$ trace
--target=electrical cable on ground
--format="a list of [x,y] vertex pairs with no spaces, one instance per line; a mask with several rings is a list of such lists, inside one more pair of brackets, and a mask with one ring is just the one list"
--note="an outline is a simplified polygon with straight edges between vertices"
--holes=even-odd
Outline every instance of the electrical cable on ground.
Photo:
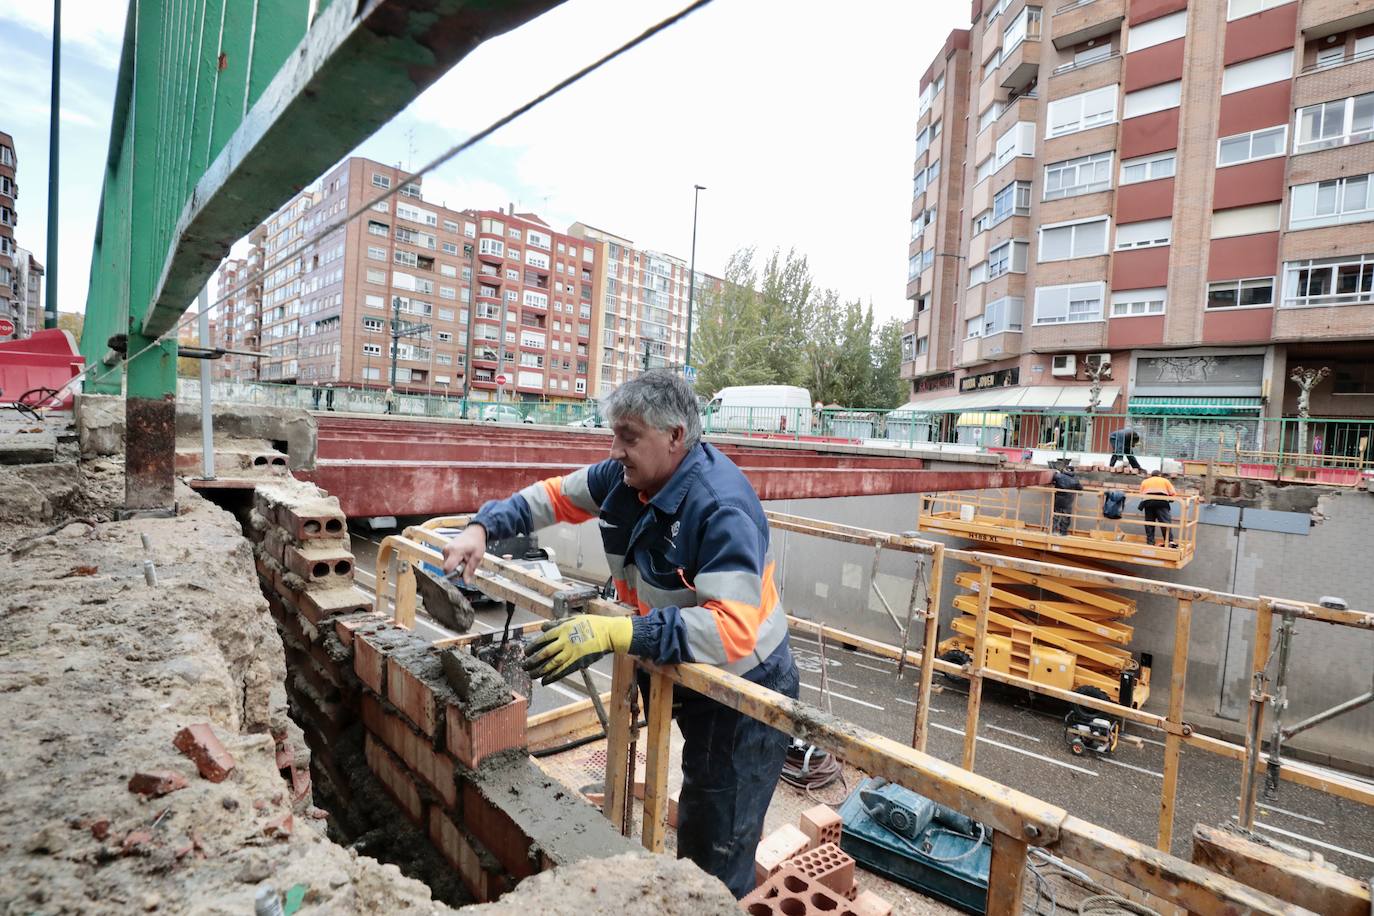
[[[304,237],[276,260],[265,264],[257,272],[231,288],[207,307],[212,309],[226,302],[236,293],[262,279],[300,253],[307,247],[337,231],[381,203],[398,194],[401,188],[454,158],[555,95],[705,6],[714,0],[697,0],[686,7],[647,28],[637,36],[561,80],[548,89],[494,121],[486,127],[450,148],[405,178],[394,183],[389,190],[308,237]],[[99,381],[158,345],[158,341],[172,335],[198,317],[198,313],[184,318],[156,340],[134,353],[129,354],[92,381]],[[93,363],[63,386],[62,393],[97,367]]]

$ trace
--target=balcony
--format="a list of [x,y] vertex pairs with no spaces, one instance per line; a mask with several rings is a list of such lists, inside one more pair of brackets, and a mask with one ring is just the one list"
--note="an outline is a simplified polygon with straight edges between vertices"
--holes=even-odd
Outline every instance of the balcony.
[[1368,4],[1346,0],[1304,0],[1299,11],[1299,27],[1304,37],[1309,40],[1339,33],[1374,22],[1374,10],[1370,9]]
[[1038,39],[1038,30],[1036,36],[1029,36],[1018,44],[1004,59],[998,70],[999,86],[1016,93],[1024,91],[1039,74],[1041,54],[1041,43]]
[[1060,50],[1068,50],[1089,40],[1119,31],[1125,19],[1127,0],[1086,0],[1088,1],[1064,4],[1057,8],[1051,21],[1053,45]]

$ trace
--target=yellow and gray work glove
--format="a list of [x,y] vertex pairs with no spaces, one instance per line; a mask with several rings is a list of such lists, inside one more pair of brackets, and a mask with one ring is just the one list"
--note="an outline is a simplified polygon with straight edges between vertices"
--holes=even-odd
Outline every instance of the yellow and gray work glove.
[[541,678],[541,684],[547,685],[589,666],[609,652],[624,653],[628,651],[634,629],[630,618],[592,615],[577,615],[560,620],[549,621],[543,625],[541,634],[526,648],[525,670],[533,677]]

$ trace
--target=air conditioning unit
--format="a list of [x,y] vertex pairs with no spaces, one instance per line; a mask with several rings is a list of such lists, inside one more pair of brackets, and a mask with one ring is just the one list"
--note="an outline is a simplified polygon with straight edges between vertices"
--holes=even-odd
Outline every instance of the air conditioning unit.
[[1088,354],[1085,358],[1085,365],[1090,370],[1097,367],[1101,367],[1101,378],[1111,378],[1111,353],[1096,353],[1094,354]]
[[1077,374],[1077,369],[1076,356],[1071,355],[1057,355],[1052,357],[1052,376],[1059,377],[1075,377]]

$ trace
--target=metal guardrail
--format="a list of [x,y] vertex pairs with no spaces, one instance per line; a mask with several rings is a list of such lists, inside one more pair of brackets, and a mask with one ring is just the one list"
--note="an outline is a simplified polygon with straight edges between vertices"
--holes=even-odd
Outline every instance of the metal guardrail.
[[[1265,479],[1309,479],[1327,483],[1352,483],[1374,468],[1374,419],[1326,418],[1273,418],[1232,414],[1158,414],[980,410],[920,411],[904,408],[822,408],[734,406],[706,410],[701,416],[704,433],[761,436],[799,441],[835,439],[910,448],[936,447],[953,451],[992,451],[1041,463],[1055,457],[1113,455],[1112,433],[1129,426],[1141,437],[1132,454],[1157,467],[1166,459],[1184,464],[1183,470],[1205,470],[1189,464],[1214,463],[1226,473]],[[397,391],[393,412],[401,416],[529,422],[552,425],[601,425],[597,402],[504,401],[505,409],[495,410],[491,401],[462,400],[439,391]],[[213,385],[214,401],[353,413],[387,413],[383,388],[216,381]],[[181,377],[178,399],[198,401],[199,381]]]

